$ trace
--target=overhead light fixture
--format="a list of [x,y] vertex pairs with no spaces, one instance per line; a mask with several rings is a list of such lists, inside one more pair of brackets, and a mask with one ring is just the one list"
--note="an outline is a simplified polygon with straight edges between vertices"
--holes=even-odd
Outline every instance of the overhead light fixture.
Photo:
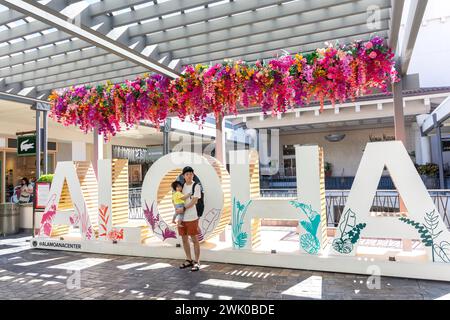
[[325,136],[325,139],[330,142],[338,142],[344,139],[346,135],[341,133],[337,133],[335,134],[330,134]]

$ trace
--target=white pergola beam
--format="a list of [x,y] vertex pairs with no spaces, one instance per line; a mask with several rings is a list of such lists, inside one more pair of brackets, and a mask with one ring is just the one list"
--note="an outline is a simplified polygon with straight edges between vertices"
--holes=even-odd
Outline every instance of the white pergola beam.
[[[241,59],[248,62],[251,62],[262,59],[269,59],[275,57],[281,53],[280,51],[272,48],[264,48],[264,45],[255,45],[256,48],[234,49],[223,52],[217,52],[209,54],[205,54],[184,59],[183,60],[183,64],[193,64],[205,62],[217,63],[222,61],[226,58],[233,59]],[[296,46],[292,47],[283,47],[282,49],[292,53],[300,52],[305,53],[316,50],[319,46],[323,46],[323,42],[317,42],[319,43],[314,43],[300,47]],[[350,43],[356,39],[365,41],[370,39],[370,35],[364,34],[366,35],[357,35],[347,38],[339,39],[339,43]],[[380,32],[378,35],[385,38],[387,37],[387,32]]]
[[[318,22],[316,16],[311,12],[308,14],[301,13],[271,20],[254,23],[228,29],[192,36],[188,36],[188,31],[189,27],[182,29],[186,31],[186,37],[177,40],[158,43],[161,52],[172,51],[190,48],[201,45],[237,39],[251,35],[251,37],[262,34],[272,35],[277,40],[279,35],[285,36],[300,35],[305,35],[357,25],[367,24],[367,15],[365,6],[360,7],[361,11],[356,11],[354,6],[348,5],[340,6],[341,10],[334,10],[331,13],[329,19]],[[389,8],[383,8],[380,13],[380,19],[385,20],[389,19]],[[170,36],[168,31],[160,35],[161,39],[166,35]],[[153,42],[154,38],[149,37],[149,42]],[[349,10],[342,10],[346,8]],[[207,24],[214,22],[208,22]]]
[[[23,13],[11,10],[5,10],[7,11],[0,12],[0,25],[5,25],[18,20],[25,19],[28,15],[23,14]],[[79,1],[81,0],[51,0],[46,4],[47,6],[56,10],[61,10],[63,9],[72,3],[74,3]]]
[[[24,65],[20,65],[4,70],[0,70],[0,77],[7,76],[8,78],[7,83],[19,82],[46,77],[47,76],[62,74],[75,70],[80,70],[98,66],[110,64],[116,62],[122,61],[122,58],[113,54],[105,54],[105,51],[97,48],[91,48],[93,49],[78,51],[73,53],[60,55],[51,59],[46,59],[42,61],[28,63]],[[143,54],[147,57],[157,59],[158,55],[156,47],[150,52],[143,51],[146,43],[140,42],[137,45],[132,47],[132,49]]]
[[10,7],[10,8],[31,16],[37,19],[55,27],[65,32],[81,39],[105,50],[120,56],[126,60],[128,60],[149,70],[157,72],[172,78],[178,77],[179,73],[169,69],[168,67],[152,59],[148,59],[144,56],[135,52],[124,45],[113,40],[100,33],[82,25],[79,26],[67,20],[67,17],[59,13],[31,0],[0,0],[0,4]]
[[[200,42],[196,39],[209,39],[205,42],[230,39],[251,34],[255,34],[314,23],[320,24],[326,20],[345,17],[349,17],[363,13],[367,22],[367,6],[374,0],[363,0],[358,2],[345,0],[338,3],[334,1],[325,0],[310,2],[299,1],[287,3],[275,7],[265,8],[260,10],[247,12],[224,19],[213,20],[202,24],[187,25],[186,27],[167,30],[163,32],[151,33],[147,36],[149,43],[170,46],[175,45],[174,49],[178,47],[182,48],[186,47],[187,42],[193,41],[193,46]],[[136,31],[147,26],[143,25],[129,28],[130,37],[141,33]],[[379,4],[380,9],[387,8],[390,4],[389,0],[382,0]],[[336,4],[328,8],[326,5],[331,5],[332,3]],[[147,33],[151,32],[149,29]]]
[[[379,29],[373,30],[369,28],[366,22],[361,25],[331,29],[327,31],[322,31],[317,26],[311,25],[311,31],[304,35],[295,28],[276,31],[264,34],[253,35],[236,39],[198,46],[180,50],[175,50],[171,51],[174,58],[186,58],[199,55],[232,50],[237,48],[241,50],[246,48],[255,46],[256,50],[265,51],[272,49],[281,49],[285,47],[292,47],[297,45],[300,48],[306,44],[322,42],[362,34],[370,33],[373,31],[380,32],[389,28],[388,20],[382,20],[379,25]],[[296,37],[295,34],[301,34],[302,36]],[[318,32],[313,32],[315,27]],[[165,53],[161,50],[161,54]]]
[[427,6],[428,0],[411,0],[410,4],[410,8],[406,22],[405,28],[404,39],[402,44],[401,55],[401,74],[406,75],[408,70],[414,48],[425,11]]
[[391,19],[391,24],[389,34],[388,43],[390,48],[398,55],[397,49],[398,50],[399,35],[404,8],[405,0],[391,0],[392,4],[392,7],[391,12],[392,10]]
[[140,5],[149,2],[149,0],[108,0],[106,1],[101,1],[91,4],[89,8],[90,15],[93,17],[102,15],[116,11],[122,10],[130,7]]
[[[8,59],[4,59],[0,60],[0,68],[11,66],[15,66],[20,64],[24,64],[33,61],[43,61],[42,59],[78,50],[93,47],[93,46],[83,41],[77,39],[58,45],[54,45],[44,48],[27,52],[26,54],[14,55]],[[95,56],[97,55],[108,54],[104,49],[95,48],[96,51]],[[93,52],[90,50],[83,50],[82,52],[91,54]],[[90,55],[85,57],[83,54],[83,58],[87,58],[94,57]]]
[[[182,0],[172,0],[164,2],[155,4],[150,7],[146,7],[141,9],[128,12],[114,16],[113,23],[113,27],[116,27],[130,24],[130,22],[141,21],[148,20],[183,11],[191,9],[197,7],[201,7],[206,5],[212,3],[220,1],[220,0],[188,0],[190,1]],[[181,17],[181,14],[173,17]]]
[[[212,1],[198,0],[185,1],[181,0],[174,0],[154,5],[150,8],[146,7],[141,9],[122,13],[112,17],[107,17],[103,14],[111,12],[132,6],[132,5],[145,3],[146,1],[115,1],[117,5],[108,1],[104,1],[89,5],[80,15],[80,19],[85,25],[92,26],[104,23],[108,20],[108,29],[112,29],[118,27],[142,20],[150,19],[199,6],[204,5]],[[16,27],[12,29],[0,33],[0,43],[23,37],[27,35],[43,31],[49,29],[48,25],[40,21],[34,21]],[[58,42],[69,38],[64,33],[58,32],[59,38]],[[64,6],[60,5],[54,8],[60,11]],[[66,0],[57,0],[61,3],[69,2]],[[46,6],[53,8],[47,4]]]
[[[203,8],[205,9],[178,15],[144,23],[140,25],[130,27],[130,36],[144,35],[192,24],[237,14],[248,11],[254,10],[265,6],[278,5],[284,1],[280,0],[246,0],[244,1],[235,1],[213,7]],[[330,2],[336,2],[329,0],[322,0]],[[306,1],[307,4],[313,1]]]
[[91,84],[101,82],[103,83],[106,79],[111,80],[113,83],[118,81],[115,80],[119,78],[121,82],[126,79],[129,79],[133,76],[145,73],[147,71],[146,68],[138,66],[119,70],[113,70],[108,72],[77,78],[73,78],[64,81],[47,83],[37,87],[38,91],[43,91],[55,89],[64,88],[74,85]]
[[[32,86],[39,86],[39,88],[47,88],[46,85],[50,86],[54,83],[75,79],[91,77],[95,77],[96,80],[88,81],[89,82],[100,80],[103,80],[99,76],[108,72],[112,70],[117,71],[126,69],[130,69],[136,67],[136,66],[128,61],[124,60],[121,60],[116,62],[94,66],[86,68],[84,64],[82,69],[67,69],[71,71],[69,71],[58,73],[53,73],[53,75],[49,75],[41,74],[41,77],[36,79],[22,80],[25,87]],[[108,77],[105,77],[104,80],[108,80]],[[145,72],[145,69],[142,70]]]

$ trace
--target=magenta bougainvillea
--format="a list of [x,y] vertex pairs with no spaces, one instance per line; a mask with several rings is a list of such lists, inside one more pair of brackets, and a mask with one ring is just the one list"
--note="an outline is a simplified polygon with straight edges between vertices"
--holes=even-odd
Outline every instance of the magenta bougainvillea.
[[139,123],[140,120],[148,120],[159,126],[171,113],[182,119],[189,118],[200,123],[211,113],[215,115],[236,114],[238,109],[259,105],[264,113],[276,114],[285,111],[289,108],[308,105],[311,101],[318,101],[323,108],[325,101],[330,101],[333,105],[337,102],[343,102],[370,93],[374,88],[386,93],[391,83],[397,81],[397,73],[394,67],[394,55],[382,38],[375,37],[366,42],[358,41],[348,45],[331,45],[307,54],[286,55],[263,63],[259,61],[253,64],[240,61],[226,61],[222,64],[186,66],[180,78],[172,79],[156,74],[144,75],[134,80],[118,84],[108,82],[104,85],[90,86],[77,86],[53,92],[49,99],[52,104],[51,116],[63,125],[76,125],[86,132],[97,128],[107,139],[121,130],[121,123],[129,128]]

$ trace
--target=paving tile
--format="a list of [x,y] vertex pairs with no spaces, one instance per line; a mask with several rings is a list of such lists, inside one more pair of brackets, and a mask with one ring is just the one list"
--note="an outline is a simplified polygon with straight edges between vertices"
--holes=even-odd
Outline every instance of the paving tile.
[[[445,297],[450,294],[450,283],[434,281],[381,277],[380,289],[371,290],[366,286],[367,276],[359,275],[275,268],[214,263],[204,263],[207,267],[196,273],[178,269],[179,260],[120,256],[44,250],[26,250],[18,253],[7,254],[0,257],[0,299],[73,300],[84,300],[101,299],[114,300],[127,299],[131,300],[180,299],[217,299],[221,297],[256,300],[261,299],[311,299],[307,294],[313,292],[315,296],[320,295],[321,299],[349,300],[362,299],[385,299],[389,300],[404,299],[435,299]],[[74,275],[62,269],[48,268],[55,265],[70,263],[84,259],[108,259],[105,262],[87,267],[80,272],[80,288],[68,289],[67,284],[68,278]],[[214,279],[250,283],[249,287],[243,289],[200,284],[208,279]],[[286,295],[281,293],[302,282],[302,290],[298,291],[298,296]],[[118,269],[118,265],[137,264],[129,269]],[[144,268],[158,264],[171,266],[164,268]],[[320,277],[321,281],[308,281],[312,276]],[[8,247],[0,244],[0,250]],[[42,263],[31,264],[37,261]]]

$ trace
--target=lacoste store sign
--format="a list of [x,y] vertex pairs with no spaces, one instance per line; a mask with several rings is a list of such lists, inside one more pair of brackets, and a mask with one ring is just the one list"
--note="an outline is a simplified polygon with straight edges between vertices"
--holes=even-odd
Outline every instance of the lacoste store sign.
[[23,136],[18,136],[17,139],[17,155],[22,156],[35,155],[36,153],[36,135],[27,135]]

